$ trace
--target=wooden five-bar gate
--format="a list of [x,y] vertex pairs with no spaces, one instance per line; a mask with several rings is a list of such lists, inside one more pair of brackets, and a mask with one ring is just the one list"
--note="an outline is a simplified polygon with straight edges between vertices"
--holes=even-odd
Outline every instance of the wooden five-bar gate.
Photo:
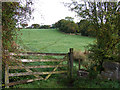
[[[10,87],[8,86],[12,86],[14,85],[26,83],[31,82],[38,80],[46,80],[53,74],[67,73],[66,76],[67,74],[69,78],[72,78],[73,62],[73,48],[70,48],[69,52],[67,53],[47,53],[31,52],[17,53],[17,54],[10,52],[6,52],[6,57],[7,57],[6,59],[8,60],[5,60],[5,87],[8,88]],[[63,56],[68,58],[56,59],[20,59],[20,58],[18,59],[14,56],[37,56],[35,55],[40,56]],[[10,81],[9,79],[10,77],[21,76],[25,76],[28,75],[33,75],[37,78],[31,79],[29,79],[12,82],[8,82]],[[32,63],[30,62],[59,62],[59,64],[57,63],[57,65],[45,65],[31,66],[27,66],[23,63]],[[30,69],[35,69],[38,68],[55,68],[50,72],[44,72],[36,71],[38,72],[34,72]],[[14,73],[10,73],[10,70],[14,70],[17,69],[23,69],[27,72]],[[9,65],[7,61],[16,61],[17,65],[13,66]],[[67,69],[68,70],[63,70],[55,71],[59,68],[57,67],[66,67]],[[48,75],[44,78],[41,76],[39,75]],[[61,64],[65,61],[67,61],[67,64]]]

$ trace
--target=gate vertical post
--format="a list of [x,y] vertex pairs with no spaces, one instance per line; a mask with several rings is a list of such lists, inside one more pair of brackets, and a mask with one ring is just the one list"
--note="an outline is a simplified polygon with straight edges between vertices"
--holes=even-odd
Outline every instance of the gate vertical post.
[[8,55],[8,51],[5,51],[5,57],[6,55],[5,64],[5,88],[9,88],[10,87],[6,85],[9,83],[9,72],[8,61],[9,61],[8,58],[9,60]]
[[9,86],[6,86],[9,82],[9,71],[8,64],[5,62],[5,88],[9,88]]
[[79,71],[80,69],[80,65],[81,67],[80,63],[81,63],[79,58]]
[[73,48],[70,48],[69,53],[69,77],[72,78],[73,74]]

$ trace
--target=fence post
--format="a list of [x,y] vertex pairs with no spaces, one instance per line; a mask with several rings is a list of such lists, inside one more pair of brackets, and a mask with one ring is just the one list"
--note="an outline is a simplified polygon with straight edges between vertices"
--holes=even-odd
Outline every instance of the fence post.
[[70,48],[69,53],[69,77],[72,78],[73,74],[73,48]]
[[9,88],[10,87],[6,85],[9,83],[9,72],[8,61],[10,61],[6,59],[10,59],[8,57],[8,51],[5,51],[5,57],[6,55],[5,64],[5,88]]
[[80,69],[80,65],[81,67],[80,63],[81,63],[79,58],[79,71]]

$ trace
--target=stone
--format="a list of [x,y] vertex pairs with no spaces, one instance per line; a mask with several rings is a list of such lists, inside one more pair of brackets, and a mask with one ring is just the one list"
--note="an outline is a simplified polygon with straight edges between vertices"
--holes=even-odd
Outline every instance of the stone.
[[89,73],[90,72],[85,71],[87,70],[81,69],[80,69],[77,74],[79,77],[87,77]]
[[104,78],[114,80],[119,80],[120,82],[120,63],[114,62],[105,62],[103,63],[104,71],[101,72],[101,76]]
[[110,70],[111,71],[115,71],[117,67],[120,68],[120,64],[116,62],[104,62],[103,65],[103,69],[104,67],[105,71]]

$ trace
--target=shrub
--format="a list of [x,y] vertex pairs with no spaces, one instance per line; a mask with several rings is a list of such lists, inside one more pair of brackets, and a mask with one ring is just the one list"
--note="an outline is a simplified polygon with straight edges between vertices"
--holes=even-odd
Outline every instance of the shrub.
[[76,24],[72,21],[61,19],[63,20],[59,20],[55,25],[58,29],[59,28],[60,31],[67,33],[77,33],[79,30],[78,25]]
[[90,53],[91,52],[88,57],[90,61],[91,59],[94,63],[95,65],[96,63],[97,68],[97,72],[98,70],[100,74],[103,69],[102,65],[104,61],[118,61],[117,57],[118,59],[118,54],[115,54],[111,52],[114,50],[109,49],[105,50],[107,49],[100,48],[97,44],[91,44],[89,45],[88,45]]
[[91,22],[87,20],[81,20],[78,24],[79,28],[79,32],[80,32],[82,36],[87,36],[96,37],[96,33],[94,32],[93,31],[93,27]]
[[50,29],[50,25],[43,25],[38,28],[40,29]]

